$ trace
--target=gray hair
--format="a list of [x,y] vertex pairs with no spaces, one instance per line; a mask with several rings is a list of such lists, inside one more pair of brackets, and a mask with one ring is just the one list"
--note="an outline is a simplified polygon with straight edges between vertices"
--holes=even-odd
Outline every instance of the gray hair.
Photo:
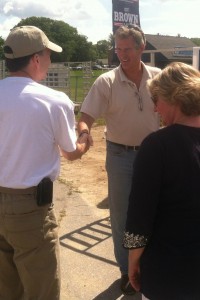
[[115,33],[115,39],[126,39],[130,37],[132,37],[132,38],[135,43],[137,47],[138,48],[139,48],[146,45],[146,39],[144,34],[140,27],[136,25],[126,25],[128,26],[123,25],[118,28]]

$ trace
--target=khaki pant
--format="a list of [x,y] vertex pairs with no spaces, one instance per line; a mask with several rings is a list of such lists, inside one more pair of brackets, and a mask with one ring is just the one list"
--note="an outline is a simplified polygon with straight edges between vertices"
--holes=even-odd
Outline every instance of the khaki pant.
[[53,205],[48,205],[41,207],[37,206],[34,194],[9,194],[0,192],[0,300],[58,300],[60,292],[60,272],[59,255],[58,228],[54,213]]

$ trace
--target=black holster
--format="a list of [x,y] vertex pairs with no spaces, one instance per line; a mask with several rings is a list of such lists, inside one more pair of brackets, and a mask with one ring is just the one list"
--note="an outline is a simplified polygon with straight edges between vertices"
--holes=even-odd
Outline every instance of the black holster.
[[53,183],[50,178],[44,178],[44,180],[43,178],[39,184],[38,183],[36,197],[37,201],[37,205],[40,206],[44,206],[44,205],[52,203],[53,197]]

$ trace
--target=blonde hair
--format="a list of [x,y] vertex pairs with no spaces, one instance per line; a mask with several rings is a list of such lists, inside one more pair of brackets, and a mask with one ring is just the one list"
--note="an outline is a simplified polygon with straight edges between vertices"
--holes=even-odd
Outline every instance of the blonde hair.
[[145,46],[146,42],[146,39],[144,34],[140,27],[136,25],[126,25],[128,26],[123,25],[118,28],[115,33],[115,39],[126,39],[130,37],[132,37],[132,38],[135,43],[137,48],[140,48],[141,46]]
[[170,64],[159,73],[152,79],[148,80],[148,84],[150,91],[152,95],[152,99],[156,105],[156,103],[159,95],[163,100],[173,105],[178,105],[182,113],[188,116],[195,116],[200,115],[200,72],[191,66],[184,63],[179,62],[175,62]]

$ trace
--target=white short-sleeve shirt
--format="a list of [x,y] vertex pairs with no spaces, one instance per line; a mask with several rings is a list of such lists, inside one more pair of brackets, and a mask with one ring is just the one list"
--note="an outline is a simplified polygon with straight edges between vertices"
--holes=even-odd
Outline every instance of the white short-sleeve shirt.
[[24,188],[37,185],[41,179],[48,176],[53,180],[57,179],[60,169],[60,156],[59,147],[66,151],[70,152],[76,150],[76,139],[74,113],[74,106],[70,99],[63,93],[54,90],[37,83],[30,78],[18,77],[8,77],[0,81],[0,181],[0,186],[15,188]]

